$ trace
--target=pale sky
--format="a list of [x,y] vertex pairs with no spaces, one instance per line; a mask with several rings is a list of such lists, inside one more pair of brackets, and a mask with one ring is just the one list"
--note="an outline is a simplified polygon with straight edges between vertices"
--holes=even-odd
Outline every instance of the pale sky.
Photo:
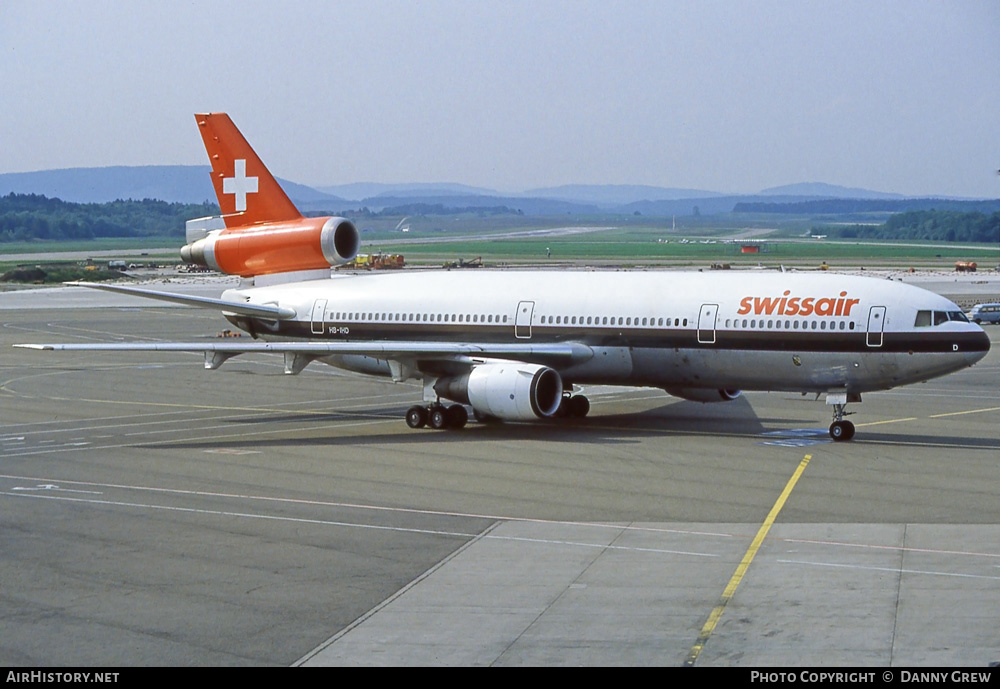
[[822,182],[889,192],[998,198],[1000,188],[1000,0],[728,1],[449,0],[391,1],[101,1],[3,0],[0,15],[0,173],[111,165],[208,164],[192,113],[226,110],[276,176],[315,186],[360,182],[455,182],[510,191],[560,184],[643,184],[744,193],[795,182]]

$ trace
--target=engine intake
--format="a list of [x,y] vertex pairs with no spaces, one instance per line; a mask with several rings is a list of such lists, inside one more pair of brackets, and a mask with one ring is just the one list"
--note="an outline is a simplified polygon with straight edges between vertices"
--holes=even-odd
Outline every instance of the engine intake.
[[528,420],[551,417],[558,411],[563,391],[562,379],[555,370],[545,366],[512,362],[483,364],[475,367],[466,375],[439,379],[434,386],[435,392],[442,397],[470,405],[479,413],[507,420]]

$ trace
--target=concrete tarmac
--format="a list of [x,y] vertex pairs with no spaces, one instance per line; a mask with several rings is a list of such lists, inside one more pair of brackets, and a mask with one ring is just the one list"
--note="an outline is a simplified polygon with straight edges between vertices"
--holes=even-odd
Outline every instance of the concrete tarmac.
[[456,432],[412,431],[402,414],[421,395],[418,386],[358,377],[313,363],[299,377],[284,376],[280,357],[240,356],[215,371],[203,371],[201,355],[133,353],[54,353],[11,349],[12,342],[211,339],[228,324],[216,313],[135,302],[101,308],[69,308],[51,296],[32,301],[19,292],[17,305],[0,311],[0,614],[0,664],[11,665],[411,665],[984,666],[1000,660],[1000,414],[998,327],[989,327],[995,349],[975,368],[916,386],[870,395],[852,408],[859,433],[852,443],[828,442],[829,410],[810,396],[752,393],[730,404],[705,405],[681,401],[654,390],[593,388],[591,417],[572,423],[475,425]]

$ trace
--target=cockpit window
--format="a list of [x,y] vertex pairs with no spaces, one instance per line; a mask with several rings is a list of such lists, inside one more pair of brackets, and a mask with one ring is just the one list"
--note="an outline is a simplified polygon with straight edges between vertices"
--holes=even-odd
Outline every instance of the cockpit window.
[[936,326],[949,321],[969,322],[964,313],[960,311],[952,311],[948,312],[924,310],[917,311],[914,327],[923,327]]

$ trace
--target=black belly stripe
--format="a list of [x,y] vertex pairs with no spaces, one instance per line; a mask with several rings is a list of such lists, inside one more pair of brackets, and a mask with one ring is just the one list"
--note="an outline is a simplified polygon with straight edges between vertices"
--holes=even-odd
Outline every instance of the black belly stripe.
[[984,352],[990,350],[990,340],[984,332],[941,332],[923,331],[882,333],[881,346],[869,346],[867,331],[801,331],[715,330],[715,343],[699,343],[697,329],[634,328],[531,326],[531,338],[515,338],[512,324],[495,325],[408,323],[326,323],[323,334],[313,334],[311,323],[299,321],[268,321],[234,317],[233,322],[239,327],[254,326],[250,331],[260,335],[316,341],[343,342],[382,341],[516,343],[557,343],[570,341],[595,346],[666,349],[738,350],[784,352],[871,352],[904,353]]

